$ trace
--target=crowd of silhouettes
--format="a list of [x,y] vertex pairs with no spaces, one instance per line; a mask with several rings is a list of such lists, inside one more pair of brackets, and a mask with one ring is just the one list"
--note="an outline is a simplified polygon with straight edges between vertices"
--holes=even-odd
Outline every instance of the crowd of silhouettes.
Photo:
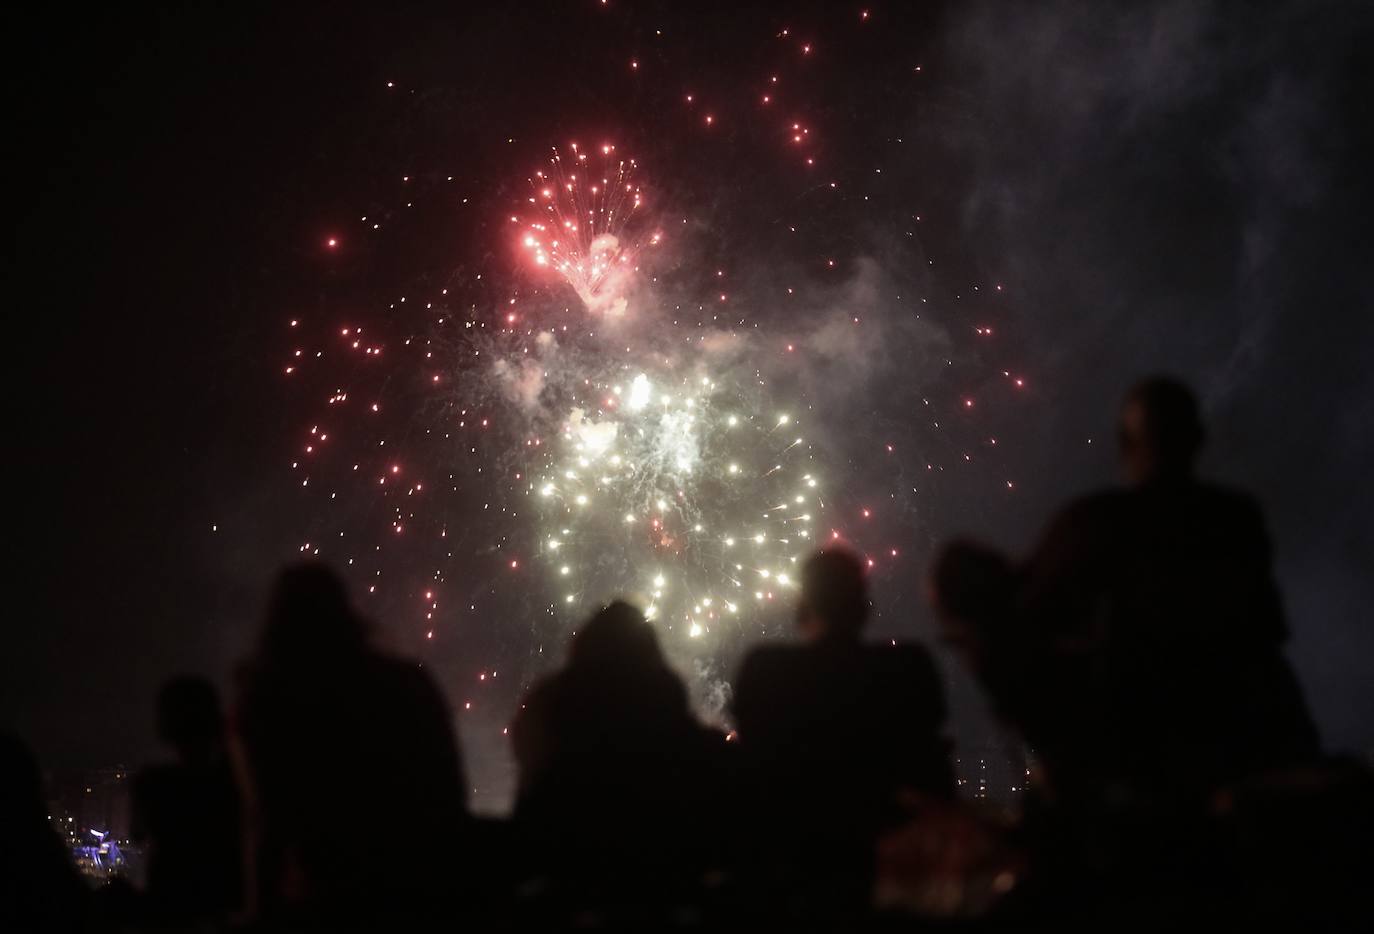
[[[818,551],[801,568],[795,643],[754,647],[734,680],[730,733],[699,722],[645,615],[624,601],[608,604],[575,632],[563,666],[532,687],[509,728],[519,783],[510,820],[481,820],[470,813],[459,742],[442,694],[421,667],[376,650],[339,577],[320,565],[293,566],[280,574],[254,655],[243,667],[227,716],[209,683],[188,677],[168,683],[157,700],[158,731],[177,759],[139,774],[133,789],[135,831],[148,848],[143,907],[124,917],[150,929],[220,929],[250,923],[266,930],[743,927],[844,930],[916,919],[997,929],[1211,921],[1301,923],[1355,930],[1374,919],[1365,886],[1374,798],[1366,768],[1324,756],[1298,683],[1282,652],[1287,635],[1261,512],[1250,498],[1196,478],[1204,427],[1193,394],[1178,382],[1152,378],[1130,392],[1119,417],[1124,486],[1070,504],[1022,560],[970,541],[949,543],[934,560],[929,588],[943,638],[985,691],[999,717],[1032,752],[1035,766],[1019,820],[991,817],[957,796],[942,681],[926,648],[863,640],[870,599],[864,564],[841,548]],[[80,929],[98,917],[44,819],[38,770],[18,740],[0,736],[3,929]]]

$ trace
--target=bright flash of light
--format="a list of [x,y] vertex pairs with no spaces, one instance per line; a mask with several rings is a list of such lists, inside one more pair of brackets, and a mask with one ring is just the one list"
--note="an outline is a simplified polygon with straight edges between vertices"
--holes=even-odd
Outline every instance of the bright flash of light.
[[[740,630],[738,615],[748,581],[765,581],[774,590],[794,586],[796,564],[814,547],[813,520],[824,508],[809,444],[776,431],[791,420],[751,395],[746,382],[732,387],[731,380],[669,377],[623,364],[582,382],[584,398],[571,411],[529,487],[545,531],[545,559],[565,586],[569,579],[585,604],[566,601],[570,621],[619,594],[635,595],[668,637],[701,642],[707,651],[718,633]],[[609,393],[621,396],[623,405],[593,407]],[[732,629],[718,625],[725,615],[732,620]]]

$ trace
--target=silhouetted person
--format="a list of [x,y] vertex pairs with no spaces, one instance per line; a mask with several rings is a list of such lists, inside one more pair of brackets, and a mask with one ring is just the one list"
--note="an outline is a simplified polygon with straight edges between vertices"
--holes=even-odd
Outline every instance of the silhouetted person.
[[224,720],[215,688],[203,679],[185,677],[164,684],[157,699],[158,737],[175,751],[177,762],[146,769],[135,778],[132,793],[134,834],[147,842],[147,895],[154,918],[181,921],[229,916],[242,901],[242,831],[238,793],[227,753]]
[[416,665],[382,655],[369,646],[365,624],[350,605],[342,582],[325,567],[309,564],[286,569],[278,579],[256,655],[246,673],[236,723],[245,777],[250,854],[249,881],[258,914],[334,924],[382,917],[431,916],[460,891],[464,879],[462,857],[468,841],[464,775],[449,713],[433,683]]
[[54,831],[43,795],[41,775],[29,749],[18,737],[0,731],[0,842],[0,930],[11,932],[75,931],[83,928],[89,901],[88,892],[73,867],[69,850]]
[[864,567],[851,553],[833,548],[812,556],[802,568],[797,623],[804,645],[759,647],[747,655],[738,679],[733,706],[741,748],[749,766],[748,814],[761,850],[754,858],[780,873],[774,882],[789,894],[809,903],[826,902],[843,910],[859,908],[867,901],[875,837],[903,819],[898,796],[908,790],[939,798],[952,797],[954,784],[943,727],[947,708],[930,654],[918,646],[865,645],[860,638],[870,608]]
[[1198,802],[1219,786],[1249,774],[1309,762],[1319,754],[1315,731],[1293,674],[1280,651],[1288,633],[1270,566],[1270,548],[1260,511],[1250,497],[1197,480],[1193,469],[1204,438],[1197,403],[1185,385],[1159,377],[1141,383],[1126,396],[1120,419],[1120,452],[1128,487],[1088,496],[1062,511],[1029,559],[1019,566],[980,546],[955,545],[941,559],[934,574],[937,601],[1004,715],[1021,728],[1046,766],[1054,791],[1064,799],[1098,801],[1134,796]]
[[654,630],[637,609],[617,601],[599,612],[573,636],[566,666],[534,687],[514,722],[511,735],[519,770],[519,792],[515,819],[534,873],[551,879],[559,898],[624,905],[672,898],[698,884],[719,839],[717,804],[725,736],[705,729],[692,717],[684,684],[665,662]]

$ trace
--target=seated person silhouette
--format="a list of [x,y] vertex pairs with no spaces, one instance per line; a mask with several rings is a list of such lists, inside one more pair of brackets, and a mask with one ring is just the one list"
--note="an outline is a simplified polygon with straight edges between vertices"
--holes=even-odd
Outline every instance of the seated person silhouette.
[[415,663],[386,656],[370,646],[365,623],[350,605],[343,583],[323,565],[305,564],[286,569],[278,579],[255,657],[245,671],[235,726],[245,782],[245,808],[249,829],[250,908],[257,915],[307,923],[362,922],[375,918],[451,916],[451,901],[464,879],[463,858],[468,836],[464,773],[449,711],[432,681]]
[[1028,559],[1018,566],[989,549],[965,543],[951,545],[936,563],[934,596],[955,643],[962,648],[1005,717],[1019,728],[1045,766],[1051,791],[1065,799],[1102,802],[1138,796],[1177,802],[1199,802],[1220,785],[1257,772],[1306,763],[1318,755],[1318,739],[1299,687],[1281,651],[1287,632],[1270,562],[1270,548],[1260,510],[1248,496],[1196,479],[1195,465],[1204,437],[1197,402],[1185,385],[1159,377],[1141,382],[1126,396],[1120,418],[1120,453],[1127,486],[1082,498],[1062,511]]
[[898,794],[912,791],[939,798],[953,797],[954,784],[947,742],[942,733],[947,708],[931,656],[920,646],[865,645],[860,639],[869,608],[865,570],[857,558],[845,550],[829,549],[813,555],[803,566],[796,624],[804,644],[761,646],[748,653],[737,681],[733,709],[747,772],[745,821],[752,825],[759,850],[752,858],[783,890],[804,891],[807,901],[834,899],[836,904],[867,902],[875,836],[903,820]]
[[685,686],[664,660],[654,629],[637,609],[617,600],[596,614],[572,638],[565,667],[534,686],[512,724],[512,741],[520,776],[515,820],[531,874],[552,882],[556,897],[597,903],[661,900],[692,889],[710,866],[719,835],[717,806],[725,735],[705,728],[691,715]]
[[146,891],[152,916],[167,921],[225,918],[240,906],[242,895],[242,833],[238,792],[227,753],[224,721],[215,687],[201,678],[182,677],[165,683],[157,696],[157,723],[159,738],[174,750],[177,762],[145,769],[134,780],[132,791],[134,835],[146,841]]

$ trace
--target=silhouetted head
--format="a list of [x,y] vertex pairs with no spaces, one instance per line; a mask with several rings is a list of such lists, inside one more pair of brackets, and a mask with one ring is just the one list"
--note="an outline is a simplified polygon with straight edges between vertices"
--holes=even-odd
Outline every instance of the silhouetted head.
[[177,751],[183,759],[201,758],[215,750],[222,741],[224,724],[218,696],[212,684],[205,679],[193,677],[180,677],[167,682],[160,688],[156,703],[158,737]]
[[833,548],[817,552],[805,562],[801,574],[801,593],[797,613],[798,629],[806,640],[836,637],[848,639],[857,637],[867,618],[869,607],[865,569],[858,558],[846,550]]
[[580,668],[643,668],[664,666],[664,661],[655,631],[640,611],[622,601],[615,601],[594,615],[575,635],[570,646],[569,665]]
[[1008,618],[1013,597],[1014,572],[1010,561],[1002,554],[986,546],[970,541],[956,540],[943,547],[937,557],[932,569],[929,582],[931,599],[940,621],[942,638],[956,648],[976,656],[989,638],[995,638],[997,627]]
[[261,638],[260,655],[263,661],[293,661],[342,655],[362,651],[366,646],[366,626],[351,606],[344,584],[335,573],[322,564],[305,563],[288,567],[281,572],[275,584]]
[[1121,463],[1128,482],[1134,485],[1143,485],[1161,480],[1185,478],[1191,475],[1204,439],[1204,432],[1196,398],[1190,389],[1179,381],[1164,377],[1156,377],[1141,381],[1126,394],[1120,414],[1119,435]]

